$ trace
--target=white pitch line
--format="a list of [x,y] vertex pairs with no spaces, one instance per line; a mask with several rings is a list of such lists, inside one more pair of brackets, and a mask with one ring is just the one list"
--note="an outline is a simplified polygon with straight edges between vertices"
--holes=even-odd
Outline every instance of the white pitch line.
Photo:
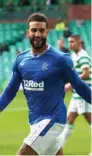
[[18,108],[9,108],[4,111],[8,112],[12,112],[19,111],[23,111],[28,110],[27,107],[18,107],[20,108],[16,107]]

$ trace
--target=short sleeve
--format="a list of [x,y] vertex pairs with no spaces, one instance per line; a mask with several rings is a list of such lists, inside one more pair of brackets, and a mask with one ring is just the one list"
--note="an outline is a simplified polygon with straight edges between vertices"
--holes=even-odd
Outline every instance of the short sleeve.
[[90,60],[88,56],[83,56],[79,59],[80,65],[82,70],[85,68],[90,68]]

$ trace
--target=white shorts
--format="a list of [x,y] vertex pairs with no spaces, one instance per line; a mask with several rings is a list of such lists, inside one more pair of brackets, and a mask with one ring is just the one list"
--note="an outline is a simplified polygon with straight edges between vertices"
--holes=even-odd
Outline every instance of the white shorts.
[[[24,143],[25,143],[30,146],[40,155],[55,155],[58,151],[63,145],[62,139],[60,133],[61,135],[64,128],[64,125],[63,125],[56,123],[52,126],[44,136],[39,136],[41,131],[42,126],[43,128],[43,121],[45,125],[45,121],[47,119],[43,120],[38,123],[31,126],[30,127],[31,132],[28,136],[28,137],[24,139]],[[44,126],[44,128],[45,127],[47,126]]]
[[73,97],[69,105],[68,110],[68,114],[71,112],[77,112],[78,114],[82,114],[88,112],[90,113],[92,108],[91,104],[87,103],[85,100],[81,99],[75,99]]

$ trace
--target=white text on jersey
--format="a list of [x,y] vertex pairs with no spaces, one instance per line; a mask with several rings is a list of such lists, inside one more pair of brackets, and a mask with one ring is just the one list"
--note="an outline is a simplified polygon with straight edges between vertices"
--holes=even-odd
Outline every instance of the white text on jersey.
[[23,80],[24,84],[24,89],[34,91],[43,91],[44,89],[44,81],[38,82],[40,83],[35,82],[32,80]]

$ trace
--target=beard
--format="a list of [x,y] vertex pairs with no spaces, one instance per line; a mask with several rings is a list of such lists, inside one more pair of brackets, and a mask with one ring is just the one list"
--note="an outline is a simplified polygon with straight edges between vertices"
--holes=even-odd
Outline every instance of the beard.
[[30,39],[29,37],[30,44],[31,44],[34,49],[39,49],[43,48],[46,43],[46,38],[40,38],[42,39],[38,38],[36,38]]

